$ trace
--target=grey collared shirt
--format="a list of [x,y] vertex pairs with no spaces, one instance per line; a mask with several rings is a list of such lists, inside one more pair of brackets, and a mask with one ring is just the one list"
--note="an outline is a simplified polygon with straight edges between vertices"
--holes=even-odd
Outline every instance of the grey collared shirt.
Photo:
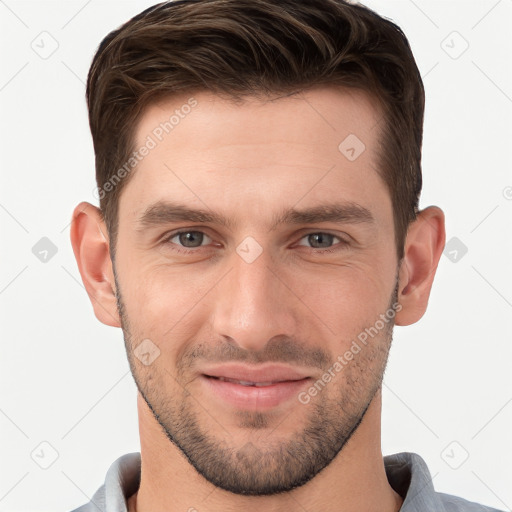
[[[448,494],[436,492],[433,485],[431,475],[425,462],[418,454],[406,452],[384,456],[384,464],[388,480],[392,488],[405,499],[399,512],[504,512]],[[138,490],[140,479],[141,461],[139,452],[124,454],[111,465],[106,475],[105,482],[96,492],[90,502],[71,512],[127,512],[127,499]]]

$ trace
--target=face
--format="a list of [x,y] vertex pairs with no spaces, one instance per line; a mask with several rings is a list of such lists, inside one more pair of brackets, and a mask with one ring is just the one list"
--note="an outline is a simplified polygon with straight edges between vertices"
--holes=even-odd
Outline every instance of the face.
[[[217,486],[238,494],[263,495],[286,491],[309,481],[334,459],[357,428],[380,387],[390,347],[397,287],[397,264],[391,198],[376,170],[379,128],[377,107],[363,92],[321,88],[267,102],[248,97],[243,104],[235,104],[206,92],[166,100],[148,109],[137,127],[137,147],[148,146],[121,195],[115,269],[117,298],[129,361],[138,389],[171,442],[179,448],[200,474]],[[164,123],[178,110],[171,128]]]

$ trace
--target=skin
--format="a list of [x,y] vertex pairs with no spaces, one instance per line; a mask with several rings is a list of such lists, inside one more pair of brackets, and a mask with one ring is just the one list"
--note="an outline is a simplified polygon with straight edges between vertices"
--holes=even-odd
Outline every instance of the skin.
[[[97,207],[81,202],[74,211],[71,236],[78,267],[98,319],[109,326],[122,327],[130,366],[139,390],[137,398],[141,444],[142,471],[139,491],[129,499],[129,511],[271,511],[306,510],[310,511],[399,510],[403,500],[388,484],[381,453],[381,387],[394,325],[409,325],[422,318],[445,241],[444,213],[434,205],[421,211],[408,230],[403,261],[397,261],[391,198],[376,170],[380,112],[377,104],[363,92],[322,87],[270,101],[252,98],[239,105],[204,91],[193,95],[198,105],[138,164],[121,195],[115,267],[111,260],[107,232]],[[305,371],[316,382],[361,333],[398,301],[395,316],[306,404],[294,398],[266,411],[229,405],[211,394],[199,377],[207,363],[230,360],[257,363],[274,360]],[[284,208],[302,209],[341,201],[355,203],[370,211],[374,222],[319,222],[270,226]],[[218,212],[237,222],[231,229],[216,223],[181,221],[141,227],[138,219],[156,201],[177,201],[190,207]],[[183,94],[148,107],[136,128],[137,146],[191,96]],[[337,147],[350,134],[355,134],[367,147],[355,161],[349,161]],[[235,250],[248,235],[257,241],[263,252],[249,264]],[[159,348],[159,356],[147,366],[133,352],[145,338]],[[192,244],[173,235],[177,230],[201,231]],[[335,236],[321,238],[309,237],[317,232]],[[175,248],[188,249],[191,254],[179,254]]]

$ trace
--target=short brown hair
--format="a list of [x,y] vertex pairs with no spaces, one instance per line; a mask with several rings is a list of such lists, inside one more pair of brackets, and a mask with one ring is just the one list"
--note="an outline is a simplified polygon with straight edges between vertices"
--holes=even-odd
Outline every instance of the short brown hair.
[[[179,93],[202,90],[233,98],[291,93],[322,85],[338,85],[361,89],[378,99],[384,113],[380,139],[378,171],[389,190],[393,206],[397,255],[401,260],[409,223],[416,218],[422,182],[421,169],[421,153],[424,107],[423,83],[406,37],[398,26],[362,5],[342,0],[177,0],[158,4],[145,10],[106,36],[96,52],[88,74],[86,95],[96,160],[96,180],[100,191],[134,151],[136,125],[146,107],[157,100]],[[100,208],[108,230],[112,257],[114,259],[118,220],[118,204],[121,191],[128,181],[129,175],[100,196]]]

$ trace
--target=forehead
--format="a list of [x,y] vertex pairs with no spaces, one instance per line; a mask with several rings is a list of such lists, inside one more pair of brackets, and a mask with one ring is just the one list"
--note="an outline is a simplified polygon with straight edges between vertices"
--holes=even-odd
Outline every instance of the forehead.
[[[275,139],[276,132],[283,131],[282,135],[306,145],[305,134],[313,145],[337,149],[337,142],[341,142],[344,135],[351,133],[368,142],[371,150],[373,140],[378,133],[378,126],[382,119],[380,104],[372,95],[359,89],[342,87],[324,86],[293,94],[265,97],[247,96],[238,101],[216,95],[207,91],[176,95],[150,104],[145,110],[135,130],[136,147],[141,147],[149,135],[159,144],[169,142],[171,138],[178,144],[185,139],[187,143],[192,143],[217,146],[224,142],[274,144],[279,141]],[[192,124],[197,138],[191,141],[186,125]],[[222,126],[223,132],[214,132],[215,126]],[[331,136],[326,138],[327,130]]]
[[135,149],[150,147],[138,161],[129,182],[121,194],[120,209],[135,215],[157,201],[174,200],[204,208],[224,209],[229,216],[229,206],[245,211],[247,216],[268,212],[270,218],[274,204],[281,206],[301,201],[304,206],[317,204],[325,200],[331,202],[337,198],[359,201],[370,205],[376,202],[375,187],[383,194],[384,185],[376,170],[377,166],[381,115],[377,101],[361,90],[323,87],[283,97],[267,99],[247,97],[240,103],[204,91],[176,96],[154,103],[146,109],[136,128]]

